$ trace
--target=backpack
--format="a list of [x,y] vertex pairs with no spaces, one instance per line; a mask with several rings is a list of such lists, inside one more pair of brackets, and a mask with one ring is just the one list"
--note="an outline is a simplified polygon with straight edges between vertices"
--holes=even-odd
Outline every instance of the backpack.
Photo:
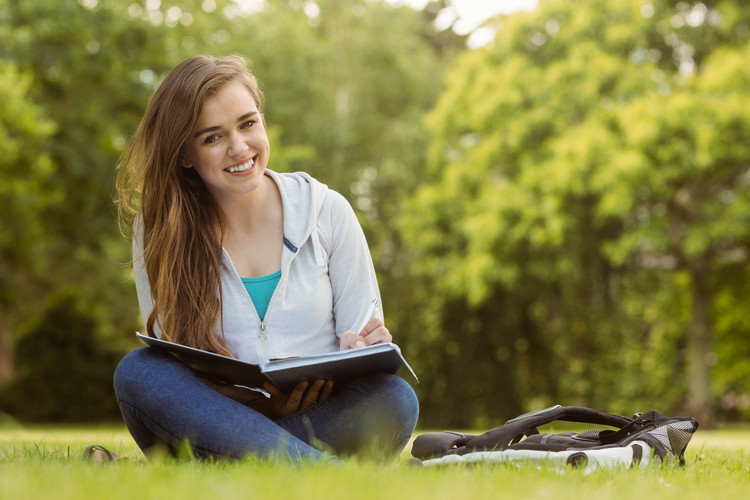
[[[696,419],[685,417],[668,418],[654,411],[636,414],[631,418],[606,413],[583,407],[557,405],[542,410],[526,413],[482,434],[466,434],[449,431],[422,434],[415,439],[411,454],[425,466],[482,463],[531,463],[550,466],[560,471],[568,466],[583,467],[586,474],[600,468],[633,467],[645,468],[651,461],[672,462],[676,458],[684,466],[684,452],[699,423]],[[537,427],[556,421],[561,421],[610,426],[615,430],[589,430],[578,433],[569,432],[546,434],[539,433]]]

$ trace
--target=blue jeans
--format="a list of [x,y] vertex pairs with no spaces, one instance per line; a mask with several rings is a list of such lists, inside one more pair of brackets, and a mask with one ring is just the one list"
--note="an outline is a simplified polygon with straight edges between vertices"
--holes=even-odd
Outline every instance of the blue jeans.
[[137,444],[148,455],[152,447],[164,445],[173,453],[187,442],[197,457],[238,458],[250,455],[266,458],[285,458],[293,461],[335,459],[329,452],[340,456],[371,452],[376,448],[385,459],[395,457],[406,445],[414,430],[418,414],[418,402],[414,391],[406,381],[396,375],[376,374],[360,378],[346,385],[328,399],[285,418],[273,420],[259,412],[214,390],[190,369],[169,354],[153,348],[145,347],[129,352],[121,361],[114,374],[114,387],[119,406],[127,427]]

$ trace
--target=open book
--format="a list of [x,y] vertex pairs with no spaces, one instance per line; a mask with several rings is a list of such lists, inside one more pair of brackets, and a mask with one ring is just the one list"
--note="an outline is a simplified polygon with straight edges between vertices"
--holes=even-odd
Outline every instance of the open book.
[[284,392],[289,393],[299,381],[320,379],[333,380],[337,386],[364,375],[381,372],[396,373],[403,365],[418,383],[418,378],[403,356],[398,346],[392,343],[376,344],[360,348],[326,353],[275,359],[260,365],[251,364],[237,359],[136,333],[141,340],[150,346],[163,349],[176,356],[187,365],[207,378],[231,384],[254,388],[262,388],[265,380],[269,381]]

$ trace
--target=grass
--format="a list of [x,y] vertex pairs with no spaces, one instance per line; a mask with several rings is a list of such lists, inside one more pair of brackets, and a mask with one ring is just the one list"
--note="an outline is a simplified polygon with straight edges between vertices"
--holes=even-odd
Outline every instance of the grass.
[[[92,499],[235,498],[374,499],[386,499],[527,498],[555,499],[608,498],[616,499],[649,498],[671,499],[750,498],[750,428],[698,431],[687,450],[685,468],[654,465],[643,471],[631,470],[601,471],[585,476],[578,470],[571,469],[562,474],[529,466],[488,466],[433,468],[410,467],[406,464],[407,452],[396,463],[350,462],[342,466],[305,465],[294,466],[255,460],[211,463],[167,460],[146,462],[125,429],[120,426],[78,428],[66,427],[25,427],[0,427],[0,499]],[[84,446],[96,442],[129,459],[111,464],[86,463],[80,459]]]

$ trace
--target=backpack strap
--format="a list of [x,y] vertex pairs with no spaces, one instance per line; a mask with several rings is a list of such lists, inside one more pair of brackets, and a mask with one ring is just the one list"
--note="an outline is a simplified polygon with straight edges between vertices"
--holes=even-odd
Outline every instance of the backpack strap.
[[562,421],[611,426],[620,429],[632,423],[633,419],[606,413],[584,407],[566,406],[557,405],[543,410],[527,413],[510,420],[503,425],[490,430],[480,435],[467,439],[462,443],[463,449],[456,453],[461,454],[477,451],[501,450],[506,448],[515,441],[519,441],[522,437],[539,433],[537,427],[556,421]]
[[519,441],[524,437],[540,433],[537,427],[559,420],[564,421],[610,426],[620,429],[632,423],[634,419],[606,413],[584,407],[564,406],[556,405],[542,410],[530,412],[509,420],[503,425],[492,429],[482,434],[463,434],[446,431],[442,433],[427,433],[419,436],[415,439],[412,449],[412,455],[421,459],[449,454],[457,454],[461,455],[477,451],[485,451],[502,450]]
[[420,434],[414,441],[412,447],[412,455],[417,458],[424,459],[441,456],[457,448],[459,444],[466,440],[476,436],[476,434],[467,434],[450,431],[445,431],[441,432],[435,432]]

